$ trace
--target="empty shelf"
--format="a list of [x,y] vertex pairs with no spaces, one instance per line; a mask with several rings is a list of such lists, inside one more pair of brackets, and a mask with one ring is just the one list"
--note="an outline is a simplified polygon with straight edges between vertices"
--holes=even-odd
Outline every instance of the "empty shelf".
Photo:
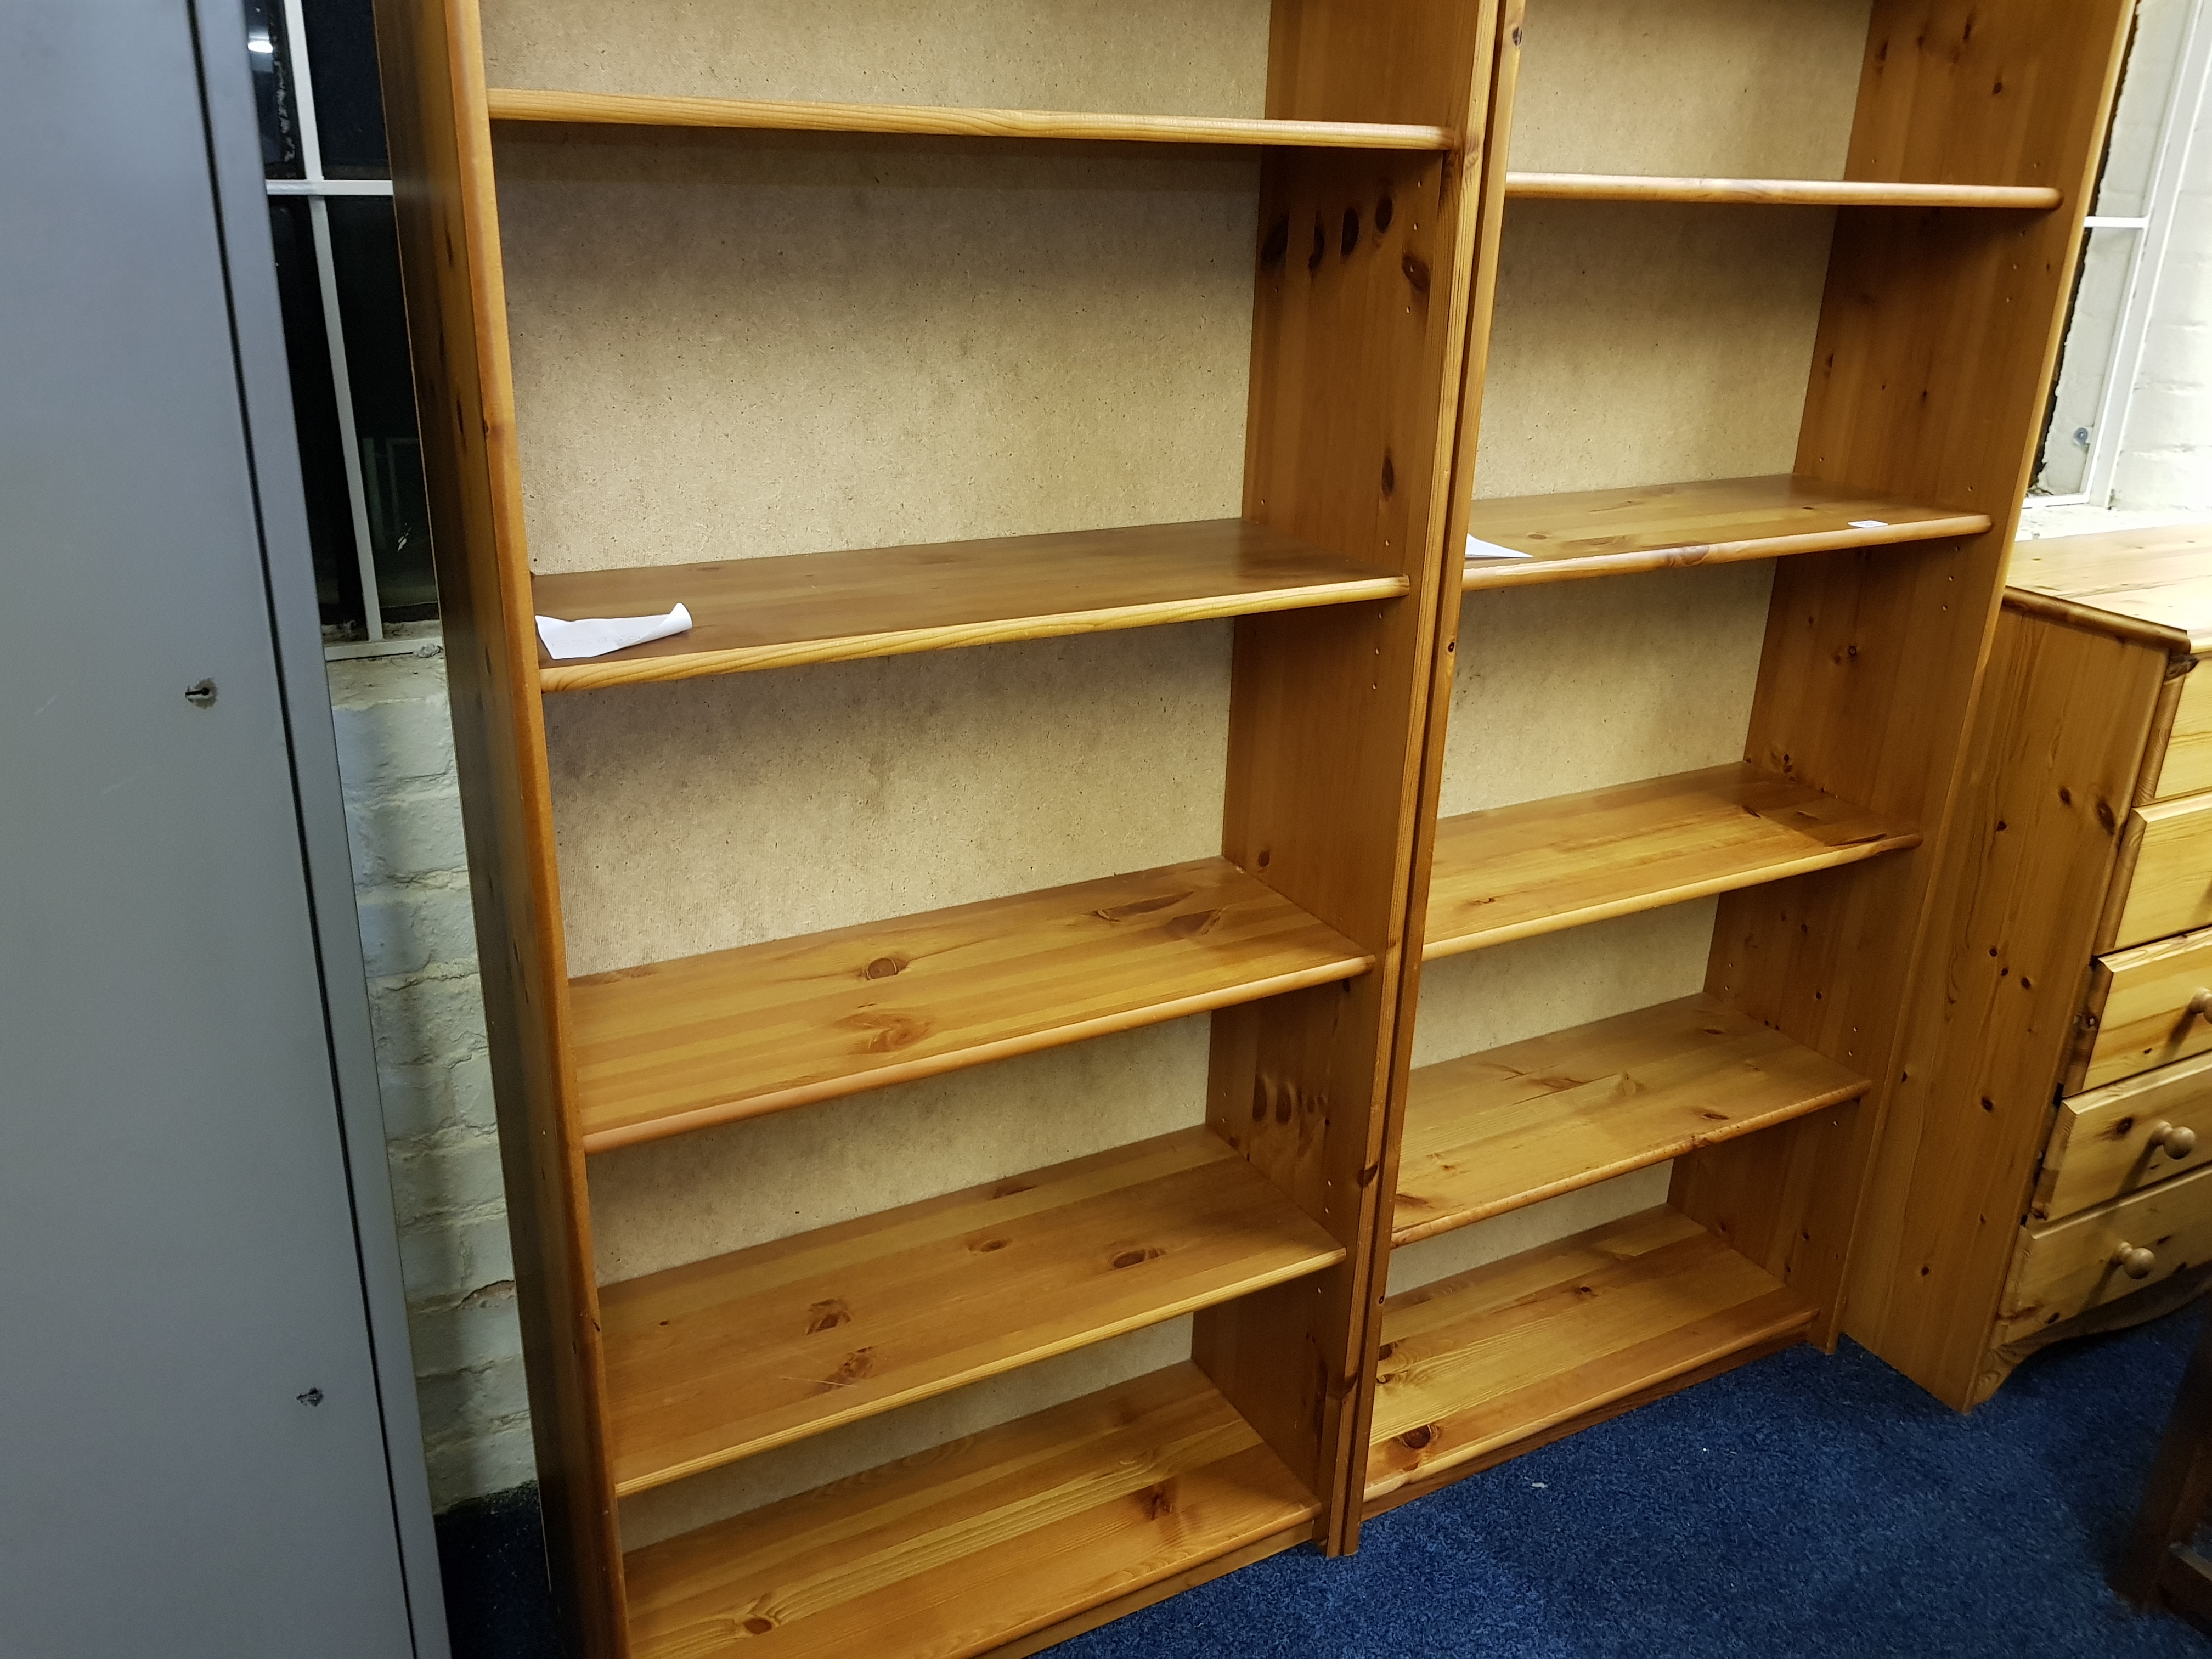
[[606,1287],[602,1291],[611,1466],[618,1494],[626,1495],[1022,1365],[1335,1265],[1346,1251],[1213,1132],[1200,1127]]
[[1437,828],[1424,955],[1429,959],[1849,863],[1919,844],[1920,832],[1803,784],[1741,763],[1448,818]]
[[2052,187],[1844,180],[1732,179],[1516,172],[1507,174],[1509,197],[1556,199],[1919,208],[1970,208],[2039,210],[2056,208],[2063,199],[2061,191]]
[[731,1650],[748,1637],[775,1636],[766,1651],[788,1656],[872,1654],[963,1659],[1054,1627],[1157,1585],[1176,1589],[1309,1538],[1318,1504],[1195,1367],[1183,1364],[624,1556],[633,1659],[688,1659]]
[[695,620],[688,633],[589,659],[558,663],[540,653],[539,684],[548,691],[598,688],[1399,597],[1409,591],[1407,580],[1242,519],[1121,529],[539,576],[532,583],[537,611],[565,618],[664,614],[683,602]]
[[1457,136],[1449,128],[1431,125],[920,106],[755,100],[491,88],[487,94],[490,118],[495,121],[723,128],[1024,139],[1047,139],[1437,151],[1455,148]]
[[1705,995],[1696,995],[1423,1068],[1411,1074],[1394,1222],[1393,1243],[1402,1245],[1859,1097],[1871,1085],[1844,1066]]
[[1390,1298],[1385,1304],[1366,1492],[1370,1509],[1395,1492],[1410,1497],[1446,1474],[1490,1466],[1577,1428],[1802,1338],[1814,1310],[1770,1274],[1678,1212],[1663,1206]]
[[593,1152],[1354,976],[1373,965],[1370,955],[1226,860],[1212,859],[572,980],[573,1048],[585,1150]]
[[1463,574],[1467,589],[1493,588],[1843,549],[1983,534],[1991,526],[1990,518],[1785,474],[1691,483],[1477,501],[1468,526],[1475,538],[1530,556],[1527,560],[1470,559]]

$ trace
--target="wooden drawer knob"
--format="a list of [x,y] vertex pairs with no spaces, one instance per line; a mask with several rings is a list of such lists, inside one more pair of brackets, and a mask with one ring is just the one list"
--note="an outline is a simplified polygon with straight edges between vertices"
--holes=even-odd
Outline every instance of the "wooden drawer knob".
[[2186,1006],[2186,1014],[2192,1016],[2202,1016],[2212,1011],[2212,988],[2199,988],[2194,991]]
[[2122,1243],[2112,1260],[2130,1279],[2141,1279],[2148,1277],[2154,1263],[2154,1254],[2151,1249]]
[[2169,1156],[2175,1160],[2185,1159],[2193,1151],[2197,1139],[2193,1128],[2160,1122],[2153,1128],[2148,1139],[2152,1147],[2163,1147]]

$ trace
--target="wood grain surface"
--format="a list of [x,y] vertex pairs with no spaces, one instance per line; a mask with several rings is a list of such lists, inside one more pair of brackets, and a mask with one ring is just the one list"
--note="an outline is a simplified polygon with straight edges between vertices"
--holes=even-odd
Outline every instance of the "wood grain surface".
[[1370,567],[1241,519],[678,565],[657,565],[538,576],[533,583],[538,611],[566,618],[665,614],[681,602],[694,619],[689,632],[583,661],[557,662],[540,652],[539,684],[547,691],[591,689],[1399,597],[1409,590],[1404,575]]
[[[2044,1154],[2029,1214],[2033,1222],[2057,1219],[2212,1163],[2212,1054],[2201,1054],[2061,1101]],[[2186,1130],[2189,1140],[2170,1145],[2166,1137],[2172,1130]]]
[[2212,924],[2212,793],[2153,803],[2136,809],[2129,817],[2123,854],[2123,867],[2132,852],[2132,870],[2107,948],[2124,949]]
[[2172,716],[2159,753],[2147,759],[2144,798],[2165,800],[2212,789],[2212,673],[2204,672],[2202,660],[2193,660],[2191,671],[2185,673],[2176,691]]
[[2051,187],[1844,180],[1736,179],[1522,172],[1508,173],[1508,194],[1528,198],[1643,202],[2048,210],[2061,204],[2061,191]]
[[1371,1502],[1407,1483],[1435,1475],[1670,1378],[1706,1374],[1716,1358],[1768,1345],[1810,1322],[1812,1307],[1693,1221],[1663,1206],[1390,1298],[1386,1303],[1366,1492]]
[[876,104],[777,101],[492,88],[488,94],[492,120],[960,137],[1431,151],[1449,149],[1456,141],[1451,130],[1436,125]]
[[[1998,1314],[1995,1341],[2012,1343],[2212,1261],[2212,1170],[2201,1169],[2175,1180],[2160,1183],[2067,1218],[2021,1230],[2019,1254]],[[2124,1248],[2150,1252],[2142,1278],[2131,1277],[2120,1263]]]
[[701,1659],[738,1648],[772,1656],[898,1654],[902,1659],[968,1659],[1208,1561],[1274,1540],[1284,1548],[1307,1538],[1319,1504],[1194,1367],[1182,1364],[629,1554],[632,1659]]
[[2039,599],[2062,607],[2061,614],[2073,608],[2125,618],[2142,625],[2153,642],[2164,643],[2179,654],[2212,652],[2212,523],[2196,523],[2023,542],[2015,548],[2008,574],[2008,603],[2028,605]]
[[1196,1127],[603,1288],[613,1472],[623,1496],[1037,1360],[1336,1265],[1346,1251],[1209,1130]]
[[2204,929],[2099,957],[2092,967],[2084,1021],[2063,1088],[2069,1096],[2095,1089],[2143,1071],[2212,1050],[2212,1010],[2192,1011],[2190,1005],[2201,993],[2212,992],[2212,929]]
[[1424,955],[1429,959],[1867,859],[1919,844],[1919,830],[1780,775],[1741,763],[1455,817],[1438,825]]
[[1871,1086],[1868,1080],[1701,994],[1419,1069],[1412,1073],[1395,1201],[1393,1246],[1402,1245],[1861,1096]]
[[1354,976],[1370,967],[1372,957],[1224,860],[1211,859],[581,978],[571,983],[585,1148],[593,1152]]
[[1468,559],[1462,581],[1469,591],[1820,551],[1979,534],[1989,528],[1989,517],[1784,475],[1477,501],[1468,523],[1472,535],[1531,556],[1528,561]]

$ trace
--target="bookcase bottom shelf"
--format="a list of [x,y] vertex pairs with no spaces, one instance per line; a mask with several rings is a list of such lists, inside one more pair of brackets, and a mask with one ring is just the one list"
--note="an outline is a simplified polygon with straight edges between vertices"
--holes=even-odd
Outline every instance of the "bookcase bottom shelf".
[[1197,1368],[1186,1363],[625,1555],[633,1659],[697,1659],[740,1650],[760,1655],[866,1654],[913,1659],[957,1659],[1020,1643],[1027,1651],[1087,1627],[1085,1614],[1141,1606],[1149,1589],[1178,1589],[1308,1538],[1319,1504]]
[[1389,1298],[1386,1303],[1365,1497],[1370,1515],[1804,1338],[1814,1310],[1776,1279],[1672,1206],[1662,1206]]

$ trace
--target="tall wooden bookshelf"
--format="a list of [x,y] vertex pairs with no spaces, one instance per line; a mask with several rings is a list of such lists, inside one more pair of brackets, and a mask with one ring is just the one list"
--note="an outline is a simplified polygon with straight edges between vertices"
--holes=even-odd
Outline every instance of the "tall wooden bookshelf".
[[[577,1],[379,0],[380,39],[537,1448],[556,1595],[578,1653],[1027,1652],[1278,1549],[1352,1549],[1363,1514],[1786,1341],[1828,1340],[1911,950],[2039,411],[2115,61],[2123,3],[1690,0],[1662,15],[1588,0],[1136,0],[1115,9],[762,0],[605,9]],[[681,600],[690,633],[586,662],[546,659],[532,618],[658,612]],[[1528,558],[1465,564],[1468,532]]]
[[[1134,7],[673,5],[608,14],[580,0],[382,0],[380,33],[541,1483],[562,1621],[580,1653],[690,1656],[768,1636],[781,1651],[1023,1652],[1277,1548],[1351,1542],[1368,1301],[1437,615],[1468,495],[1455,459],[1496,14],[1491,0]],[[696,620],[681,637],[579,663],[544,658],[532,618],[662,611],[680,599]]]
[[1493,94],[1486,220],[1503,233],[1497,258],[1479,268],[1470,361],[1486,367],[1486,396],[1468,398],[1462,448],[1481,430],[1472,532],[1522,559],[1474,559],[1446,574],[1413,902],[1425,963],[1407,971],[1385,1189],[1364,1503],[1369,1515],[1787,1344],[1834,1345],[1872,1147],[1899,1068],[1899,1015],[2040,422],[2130,8],[2125,1],[1612,7],[1585,0],[1506,0]]

